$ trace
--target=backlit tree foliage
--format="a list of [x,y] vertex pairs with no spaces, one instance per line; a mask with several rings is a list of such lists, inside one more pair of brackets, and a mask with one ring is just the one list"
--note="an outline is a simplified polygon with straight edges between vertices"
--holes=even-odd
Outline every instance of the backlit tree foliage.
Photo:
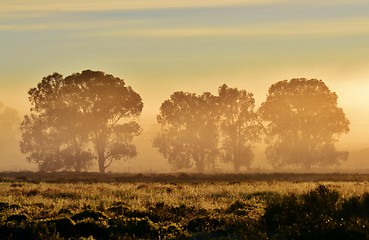
[[20,132],[19,127],[21,120],[17,111],[17,110],[7,106],[0,102],[0,168],[5,169],[10,169],[8,168],[16,169],[20,168],[19,164],[24,162],[24,158],[19,150],[19,144]]
[[182,92],[174,92],[169,99],[163,102],[160,109],[160,113],[157,118],[158,121],[161,126],[161,131],[154,140],[154,145],[176,170],[189,168],[195,166],[198,172],[210,171],[215,168],[215,162],[218,152],[217,144],[218,143],[217,120],[218,116],[215,97],[209,93],[205,93],[200,95]]
[[92,159],[92,154],[85,148],[88,138],[86,129],[81,127],[83,120],[82,115],[73,109],[73,100],[66,98],[64,89],[65,85],[63,76],[57,73],[55,73],[44,78],[36,87],[29,90],[29,100],[32,106],[30,114],[26,115],[21,125],[22,135],[22,139],[20,143],[21,151],[26,154],[29,161],[37,164],[40,170],[46,171],[71,170],[80,171],[89,167]]
[[242,166],[249,168],[253,159],[252,144],[259,141],[262,130],[262,126],[254,109],[255,105],[255,101],[252,94],[244,90],[239,90],[236,88],[230,88],[226,85],[222,85],[219,89],[218,93],[219,93],[218,101],[219,107],[219,127],[221,138],[221,158],[224,162],[228,162],[232,163],[235,171],[238,172]]
[[230,88],[226,85],[222,85],[219,89],[219,96],[215,96],[209,93],[205,93],[201,95],[181,92],[176,92],[167,100],[161,106],[158,121],[161,126],[161,131],[154,140],[154,144],[174,168],[176,170],[189,168],[195,166],[198,172],[211,171],[215,170],[218,160],[232,164],[236,172],[242,167],[249,167],[253,159],[252,144],[259,140],[262,127],[254,110],[255,102],[252,94],[236,88]]
[[81,73],[73,74],[65,78],[57,73],[44,78],[37,86],[29,91],[29,99],[32,105],[30,114],[26,116],[21,126],[22,132],[21,150],[28,155],[28,160],[37,164],[41,170],[52,171],[64,169],[73,169],[77,171],[88,168],[93,157],[98,160],[99,171],[103,173],[113,160],[132,157],[136,155],[136,149],[132,142],[133,137],[140,134],[142,128],[133,120],[140,115],[143,106],[141,97],[128,86],[126,86],[123,80],[99,71],[86,70]]
[[349,132],[349,122],[341,108],[337,107],[337,96],[335,92],[331,92],[323,81],[314,79],[309,80],[303,78],[281,81],[272,85],[269,90],[266,100],[260,108],[260,115],[267,125],[266,128],[266,141],[269,145],[266,150],[267,157],[269,161],[274,167],[293,166],[297,166],[309,169],[313,166],[326,166],[338,164],[340,160],[346,160],[349,153],[345,152],[337,151],[334,144],[337,142],[340,135]]
[[9,150],[9,147],[13,147],[13,142],[17,143],[17,137],[19,129],[20,118],[18,113],[15,109],[5,106],[4,105],[4,104],[0,102],[0,151],[0,155]]

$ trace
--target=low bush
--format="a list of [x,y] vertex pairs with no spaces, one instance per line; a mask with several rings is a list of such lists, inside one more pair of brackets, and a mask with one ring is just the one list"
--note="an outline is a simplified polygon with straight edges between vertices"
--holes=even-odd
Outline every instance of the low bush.
[[313,190],[300,196],[292,194],[281,197],[279,200],[269,203],[266,209],[262,220],[265,221],[267,232],[270,239],[369,239],[368,224],[368,219],[366,214],[362,215],[358,214],[364,206],[362,203],[364,198],[353,197],[344,201],[338,192],[330,189],[322,185]]

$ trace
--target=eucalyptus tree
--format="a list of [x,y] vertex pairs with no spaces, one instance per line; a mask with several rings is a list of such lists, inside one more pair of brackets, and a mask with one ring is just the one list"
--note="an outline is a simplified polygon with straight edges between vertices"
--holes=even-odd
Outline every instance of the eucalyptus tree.
[[136,120],[140,116],[143,106],[142,100],[139,94],[134,91],[131,87],[126,85],[122,79],[97,71],[86,70],[81,73],[73,74],[65,78],[66,88],[66,92],[73,95],[74,106],[78,107],[77,112],[83,115],[83,122],[84,126],[87,130],[89,138],[94,148],[97,158],[100,173],[104,173],[106,168],[109,167],[113,160],[132,158],[137,154],[136,147],[132,143],[133,138],[141,133],[141,128]]
[[21,125],[22,135],[22,139],[20,143],[21,151],[26,154],[29,161],[37,164],[40,170],[47,171],[70,170],[80,171],[91,164],[92,155],[85,147],[87,140],[87,135],[82,126],[82,117],[77,111],[73,111],[73,103],[71,99],[66,98],[64,89],[65,85],[63,76],[57,73],[45,77],[33,88],[28,91],[29,99],[32,106],[30,110],[30,114],[26,115]]
[[21,120],[17,110],[13,108],[6,106],[0,102],[0,168],[13,168],[20,163],[22,163],[17,160],[24,161],[23,157],[19,151],[18,142],[19,142],[20,132],[19,127]]
[[266,101],[262,104],[259,110],[260,116],[266,124],[266,141],[269,145],[266,150],[267,158],[274,167],[293,166],[299,166],[309,170],[313,166],[327,166],[337,164],[342,160],[347,159],[348,153],[343,151],[338,151],[335,146],[341,134],[349,132],[349,121],[346,117],[342,109],[337,106],[337,94],[329,90],[323,81],[315,79],[296,78],[289,81],[288,80],[278,82],[272,85],[269,89]]
[[0,101],[0,154],[9,150],[9,148],[13,148],[13,143],[17,143],[17,137],[19,129],[20,119],[18,112],[14,109],[10,107],[6,106],[2,103]]
[[249,168],[254,157],[252,149],[253,144],[259,141],[263,129],[255,109],[255,101],[252,93],[250,93],[245,90],[239,90],[236,88],[229,88],[226,84],[220,86],[218,92],[219,95],[218,100],[218,105],[220,117],[219,120],[219,127],[221,138],[221,159],[225,162],[233,164],[234,169],[237,173],[242,166]]
[[47,170],[74,169],[78,171],[89,166],[93,158],[97,159],[100,173],[104,173],[106,168],[111,164],[113,160],[130,158],[136,155],[136,149],[132,142],[133,138],[141,133],[141,129],[136,121],[142,110],[143,104],[140,96],[121,79],[100,71],[86,70],[80,73],[73,74],[65,78],[57,73],[44,78],[37,86],[29,91],[29,97],[32,107],[29,114],[25,118],[21,126],[22,132],[21,150],[28,155],[29,160],[38,164],[40,169]]
[[198,95],[192,93],[180,92],[174,92],[169,99],[164,101],[160,109],[160,113],[157,118],[158,122],[161,126],[161,131],[155,138],[153,144],[159,151],[169,162],[176,170],[187,169],[195,166],[198,172],[211,171],[215,169],[215,162],[218,152],[217,146],[218,142],[217,120],[218,116],[216,105],[216,98],[209,93],[205,93]]

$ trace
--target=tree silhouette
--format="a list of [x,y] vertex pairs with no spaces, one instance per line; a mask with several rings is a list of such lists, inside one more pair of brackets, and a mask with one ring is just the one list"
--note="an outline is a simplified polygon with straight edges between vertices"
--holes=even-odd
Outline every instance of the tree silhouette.
[[255,102],[252,94],[244,90],[239,90],[236,88],[230,88],[226,85],[222,85],[218,90],[219,95],[218,100],[220,117],[219,126],[221,134],[222,143],[221,148],[221,157],[223,161],[232,163],[235,171],[238,172],[242,166],[249,167],[253,159],[252,144],[260,140],[260,135],[262,128],[262,126],[254,109],[255,105]]
[[337,97],[336,93],[330,91],[323,81],[314,79],[309,80],[302,78],[282,81],[274,84],[270,87],[266,100],[259,109],[261,118],[267,123],[266,132],[266,141],[269,145],[266,150],[267,158],[274,167],[291,166],[299,166],[309,170],[313,166],[327,166],[340,163],[338,161],[347,159],[348,153],[337,151],[334,145],[341,134],[349,132],[349,122],[342,109],[337,107]]
[[83,167],[87,167],[94,152],[98,161],[99,173],[104,173],[106,168],[111,164],[113,160],[132,157],[136,155],[136,149],[132,142],[133,137],[140,134],[141,128],[133,119],[139,116],[143,106],[141,97],[128,86],[126,86],[123,80],[99,71],[86,70],[81,73],[73,74],[65,78],[56,73],[45,78],[34,88],[29,91],[29,98],[32,105],[31,114],[27,115],[22,123],[23,139],[21,143],[21,150],[28,155],[29,160],[37,163],[42,170],[58,170],[64,168],[74,168],[78,171]]
[[14,109],[9,107],[4,106],[4,104],[0,102],[0,155],[4,156],[4,154],[8,153],[11,151],[16,151],[13,146],[17,146],[18,139],[18,135],[20,119],[18,112]]
[[[88,138],[86,130],[83,126],[83,117],[73,106],[73,99],[66,98],[65,83],[63,76],[57,73],[55,73],[44,78],[36,87],[29,90],[29,100],[32,106],[29,115],[26,115],[21,125],[22,135],[22,139],[20,143],[21,151],[26,154],[29,161],[37,164],[39,169],[43,171],[74,170],[78,172],[83,169],[87,169],[91,163],[92,157],[91,152],[86,149]],[[69,92],[69,96],[73,96]]]
[[87,70],[79,74],[74,74],[66,78],[65,81],[68,86],[68,91],[79,93],[75,100],[85,118],[85,123],[89,132],[90,139],[94,146],[97,155],[100,173],[104,173],[106,168],[115,160],[123,158],[131,158],[137,155],[135,146],[131,143],[134,137],[141,133],[141,129],[137,122],[133,121],[135,117],[137,117],[142,113],[143,104],[140,95],[133,91],[131,87],[125,85],[123,80],[101,72],[91,71]]
[[217,122],[218,113],[216,107],[216,98],[208,92],[200,95],[182,92],[175,92],[169,99],[163,102],[160,109],[160,113],[157,118],[158,121],[161,126],[161,132],[155,138],[153,144],[176,170],[189,168],[194,165],[199,173],[207,170],[213,170],[215,167],[215,160],[218,153],[217,145],[218,141]]

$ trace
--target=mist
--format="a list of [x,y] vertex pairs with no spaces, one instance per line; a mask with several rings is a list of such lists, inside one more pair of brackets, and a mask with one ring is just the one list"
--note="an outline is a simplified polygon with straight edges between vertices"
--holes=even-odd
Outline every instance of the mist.
[[[168,173],[173,172],[172,168],[165,158],[152,146],[152,139],[159,133],[160,127],[156,121],[156,115],[147,116],[141,120],[143,132],[134,142],[137,146],[138,154],[135,158],[128,161],[121,160],[112,164],[108,171],[109,172],[136,173]],[[37,171],[37,166],[28,162],[25,155],[20,152],[19,148],[20,132],[18,127],[14,136],[10,136],[2,137],[2,141],[5,141],[7,147],[2,149],[0,156],[0,171]],[[315,172],[351,172],[358,173],[369,172],[369,168],[364,167],[368,164],[369,147],[361,149],[362,143],[356,144],[345,141],[351,147],[345,148],[349,153],[348,159],[340,164],[339,166],[314,169]],[[265,172],[276,172],[267,161],[265,153],[266,144],[256,144],[253,149],[255,158],[251,165],[251,170],[241,169],[242,172],[260,173]],[[232,166],[226,165],[220,168],[218,172],[233,173]],[[300,172],[303,170],[297,169],[285,169],[284,172]],[[98,171],[97,166],[93,166],[88,171]],[[338,145],[341,145],[339,141]]]
[[[153,146],[153,142],[156,136],[160,133],[161,129],[160,125],[157,120],[160,108],[158,105],[158,114],[144,113],[139,119],[139,123],[142,129],[141,134],[132,141],[137,149],[137,155],[129,159],[119,159],[113,162],[106,172],[145,173],[195,172],[197,171],[191,167],[184,169],[177,169],[171,165],[165,157]],[[344,150],[348,152],[348,158],[336,165],[330,166],[316,166],[309,169],[304,169],[297,166],[286,166],[282,168],[276,168],[269,162],[265,153],[267,145],[264,141],[256,142],[251,149],[254,157],[247,168],[241,167],[240,172],[250,173],[265,172],[365,172],[369,171],[365,167],[369,147],[363,147],[363,143],[356,139],[350,142],[350,131],[347,136],[343,135],[343,139],[339,139],[337,143],[338,150]],[[1,105],[1,123],[2,131],[0,158],[0,171],[37,171],[37,165],[31,163],[26,159],[26,155],[20,152],[19,143],[21,139],[20,125],[23,120],[18,111],[10,106]],[[209,172],[222,173],[232,173],[234,170],[231,165],[219,160],[215,169]],[[94,172],[98,171],[98,166],[94,164],[87,169]],[[355,125],[355,120],[349,119],[351,124]],[[255,107],[260,108],[261,104]]]

